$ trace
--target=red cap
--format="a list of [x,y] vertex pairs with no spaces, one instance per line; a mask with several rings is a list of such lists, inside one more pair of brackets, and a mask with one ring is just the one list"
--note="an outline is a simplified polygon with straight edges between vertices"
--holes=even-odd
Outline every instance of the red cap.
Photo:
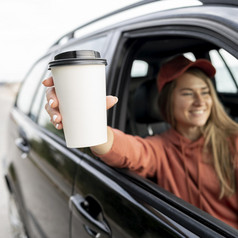
[[208,60],[204,59],[199,59],[194,62],[188,59],[182,55],[179,55],[166,63],[162,66],[158,75],[157,81],[159,92],[160,92],[165,85],[166,84],[177,78],[187,71],[189,68],[194,67],[200,68],[202,70],[207,74],[207,76],[211,78],[215,76],[216,70],[213,66]]

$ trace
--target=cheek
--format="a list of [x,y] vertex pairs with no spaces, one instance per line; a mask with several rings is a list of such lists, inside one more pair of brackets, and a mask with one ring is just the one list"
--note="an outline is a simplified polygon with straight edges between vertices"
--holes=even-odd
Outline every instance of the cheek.
[[207,108],[208,106],[210,113],[211,111],[211,107],[212,109],[213,103],[211,96],[207,101]]
[[190,104],[189,100],[185,100],[180,98],[181,97],[174,97],[174,108],[173,106],[174,115],[175,119],[177,119],[185,112],[187,112],[185,111],[189,108]]
[[178,111],[187,109],[190,105],[191,104],[188,98],[186,99],[182,98],[178,96],[176,97],[174,97],[174,104],[173,102],[174,107],[174,111],[177,110],[178,110]]

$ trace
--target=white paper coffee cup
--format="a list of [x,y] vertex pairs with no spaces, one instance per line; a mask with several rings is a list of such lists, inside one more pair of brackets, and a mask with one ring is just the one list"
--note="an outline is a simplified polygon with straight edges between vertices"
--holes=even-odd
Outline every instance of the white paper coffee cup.
[[56,92],[59,102],[59,107],[62,118],[63,128],[67,147],[78,148],[92,146],[104,143],[107,141],[107,126],[106,103],[106,89],[105,70],[106,60],[100,58],[100,54],[95,51],[83,50],[85,51],[75,51],[65,52],[55,56],[54,61],[48,63],[52,73]]

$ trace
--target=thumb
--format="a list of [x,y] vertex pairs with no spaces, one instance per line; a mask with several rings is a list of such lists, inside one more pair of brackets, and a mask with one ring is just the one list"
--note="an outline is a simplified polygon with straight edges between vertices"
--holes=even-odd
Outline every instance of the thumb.
[[110,96],[112,95],[106,97],[106,108],[107,110],[114,106],[118,101],[118,98],[114,96]]
[[51,87],[55,85],[54,84],[53,77],[50,77],[42,81],[42,84],[47,87]]

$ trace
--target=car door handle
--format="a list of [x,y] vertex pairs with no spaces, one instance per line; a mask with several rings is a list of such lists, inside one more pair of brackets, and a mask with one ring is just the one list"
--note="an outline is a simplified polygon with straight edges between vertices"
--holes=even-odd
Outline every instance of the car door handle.
[[79,219],[82,223],[86,231],[91,237],[99,238],[107,237],[111,237],[111,231],[103,215],[103,213],[102,209],[100,205],[92,196],[88,196],[85,198],[78,194],[75,195],[70,197],[70,208],[73,212],[77,214]]
[[16,146],[23,152],[21,156],[23,159],[26,158],[27,154],[28,154],[30,149],[29,144],[26,139],[25,139],[21,137],[20,137],[16,139],[15,142]]

